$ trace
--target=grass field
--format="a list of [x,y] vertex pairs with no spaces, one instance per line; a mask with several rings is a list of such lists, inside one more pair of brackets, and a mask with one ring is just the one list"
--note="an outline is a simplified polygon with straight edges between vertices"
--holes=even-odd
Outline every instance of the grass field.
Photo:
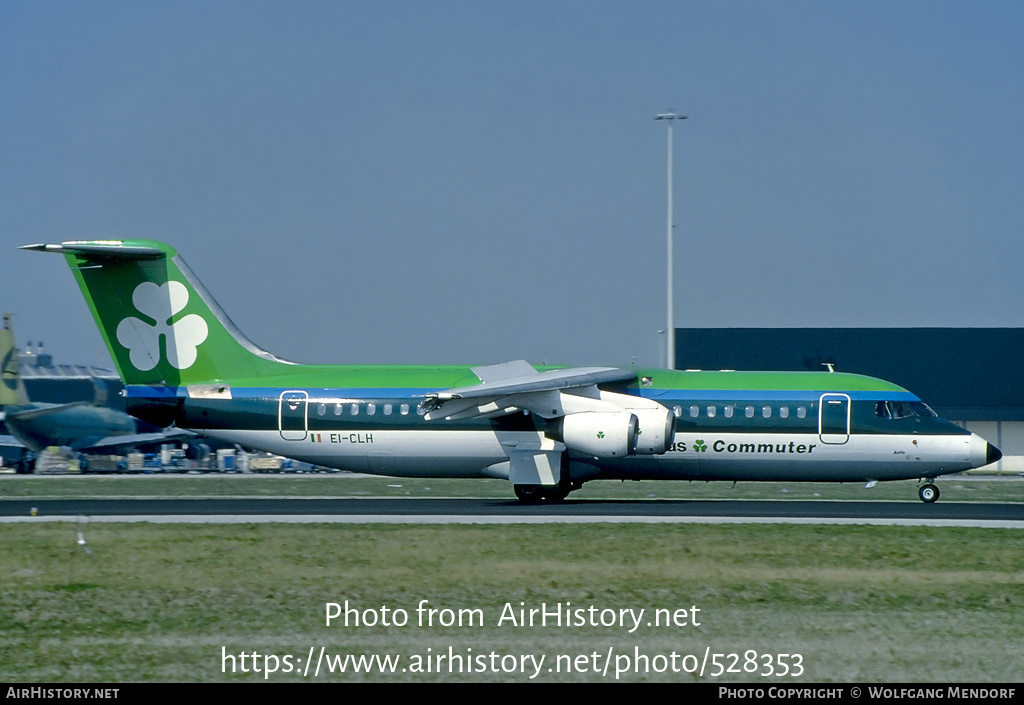
[[[1024,664],[1024,534],[1017,530],[908,527],[750,525],[584,525],[456,526],[59,524],[0,524],[0,682],[262,681],[264,673],[240,673],[260,653],[260,670],[278,660],[270,681],[529,681],[538,670],[528,661],[520,671],[519,655],[544,656],[536,681],[614,681],[616,668],[629,668],[618,680],[741,681],[775,685],[806,681],[1020,681]],[[554,626],[498,624],[505,605],[552,609],[567,602],[601,616],[644,608],[641,626]],[[301,676],[312,646],[315,661],[322,645],[326,654],[398,655],[396,673],[338,673]],[[325,625],[325,604],[347,602],[368,617],[409,615],[406,626]],[[423,599],[436,609],[478,609],[483,625],[418,627],[416,607]],[[655,610],[686,610],[686,626],[647,626]],[[802,676],[766,676],[766,655],[792,654],[783,661]],[[444,655],[440,673],[411,672],[416,657]],[[495,672],[449,673],[448,650],[465,657],[463,667],[494,667]],[[673,652],[678,668],[691,670],[706,652],[727,655],[707,662],[705,676],[669,670]],[[76,543],[80,527],[91,553]],[[739,673],[712,674],[733,665]]]

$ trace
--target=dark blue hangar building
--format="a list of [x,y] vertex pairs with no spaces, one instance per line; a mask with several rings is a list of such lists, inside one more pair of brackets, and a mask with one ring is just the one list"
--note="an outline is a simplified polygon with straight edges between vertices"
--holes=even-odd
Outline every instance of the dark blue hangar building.
[[944,417],[987,438],[1005,453],[998,468],[1005,472],[1024,472],[1024,328],[681,328],[676,330],[676,358],[679,369],[778,370],[826,370],[829,363],[837,371],[857,373],[885,379],[912,391]]

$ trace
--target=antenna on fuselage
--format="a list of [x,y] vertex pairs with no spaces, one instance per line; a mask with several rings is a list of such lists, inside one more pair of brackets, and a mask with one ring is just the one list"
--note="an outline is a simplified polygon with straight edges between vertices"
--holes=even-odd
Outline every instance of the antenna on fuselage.
[[834,366],[835,363],[829,362],[824,362],[820,365],[827,367],[829,373],[835,373]]

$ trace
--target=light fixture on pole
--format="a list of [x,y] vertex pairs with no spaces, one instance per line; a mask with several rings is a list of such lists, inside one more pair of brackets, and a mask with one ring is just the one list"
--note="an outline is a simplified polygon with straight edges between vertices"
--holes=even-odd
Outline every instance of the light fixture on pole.
[[667,317],[666,340],[667,351],[666,360],[668,369],[675,369],[675,331],[673,311],[673,281],[674,277],[673,266],[674,259],[673,252],[673,128],[674,120],[685,120],[687,116],[675,114],[670,108],[669,112],[656,115],[654,120],[666,120],[668,127],[667,160]]

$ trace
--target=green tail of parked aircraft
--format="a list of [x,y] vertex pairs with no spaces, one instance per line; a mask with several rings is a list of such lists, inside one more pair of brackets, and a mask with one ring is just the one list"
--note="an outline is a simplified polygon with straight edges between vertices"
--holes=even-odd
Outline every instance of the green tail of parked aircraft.
[[864,482],[920,478],[920,499],[930,503],[939,497],[932,478],[996,462],[1002,453],[980,437],[936,416],[920,399],[897,385],[866,376],[829,372],[717,372],[646,369],[535,367],[522,360],[482,366],[392,366],[302,365],[282,360],[253,344],[232,323],[173,248],[152,240],[123,240],[30,245],[23,248],[64,254],[97,322],[125,385],[129,413],[161,425],[172,424],[232,443],[338,469],[399,476],[507,478],[522,501],[559,500],[594,479],[758,480]]

